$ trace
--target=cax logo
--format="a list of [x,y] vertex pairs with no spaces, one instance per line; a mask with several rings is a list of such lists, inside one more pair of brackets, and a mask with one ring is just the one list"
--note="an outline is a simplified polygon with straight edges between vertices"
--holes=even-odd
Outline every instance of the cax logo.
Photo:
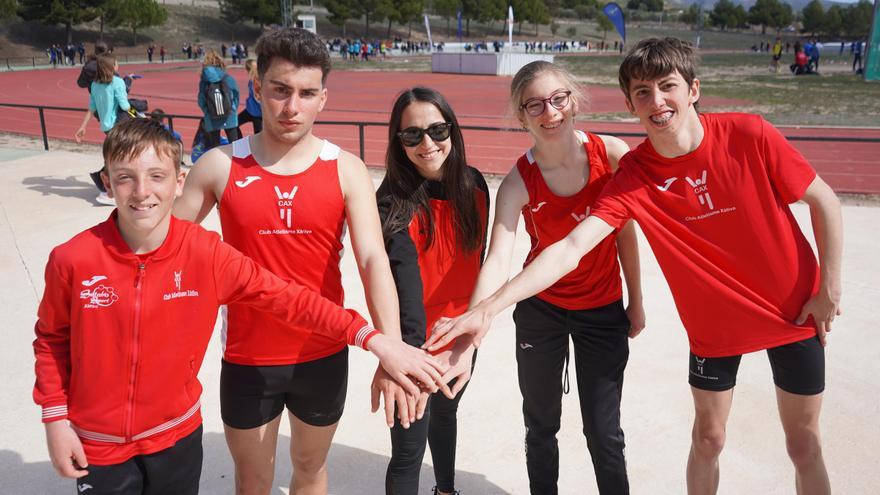
[[713,210],[714,206],[708,191],[707,178],[707,170],[703,170],[702,176],[692,180],[690,177],[685,177],[686,181],[690,184],[698,198],[701,205],[708,206],[709,210]]
[[294,186],[290,192],[284,192],[276,185],[274,187],[278,200],[277,204],[279,208],[280,219],[285,222],[287,228],[292,228],[292,202],[298,190],[298,186]]

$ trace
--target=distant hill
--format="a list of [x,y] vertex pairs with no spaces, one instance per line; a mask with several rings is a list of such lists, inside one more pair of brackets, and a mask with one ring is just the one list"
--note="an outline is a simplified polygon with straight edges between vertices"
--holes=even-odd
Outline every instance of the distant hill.
[[[812,0],[779,0],[785,3],[789,3],[795,11],[800,11]],[[699,4],[701,0],[675,0],[671,1],[667,0],[665,4],[670,5],[677,4],[685,8],[693,4]],[[826,0],[821,0],[826,10],[833,5],[838,5],[842,7],[848,7],[852,3],[834,2]],[[741,4],[747,9],[755,4],[755,0],[732,0],[734,4]],[[704,9],[709,10],[714,6],[716,0],[704,0],[703,3]]]

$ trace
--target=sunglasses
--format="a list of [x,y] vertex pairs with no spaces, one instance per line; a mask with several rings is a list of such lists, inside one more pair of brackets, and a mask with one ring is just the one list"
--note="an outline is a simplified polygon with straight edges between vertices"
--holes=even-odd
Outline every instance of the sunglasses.
[[571,91],[560,91],[547,98],[534,98],[528,100],[519,107],[532,117],[537,117],[544,113],[546,107],[546,103],[548,103],[556,109],[561,110],[565,108],[569,102]]
[[397,135],[400,139],[403,145],[407,147],[414,147],[420,145],[426,133],[434,142],[444,141],[450,138],[452,123],[445,122],[434,124],[424,129],[416,127],[410,127],[398,132]]

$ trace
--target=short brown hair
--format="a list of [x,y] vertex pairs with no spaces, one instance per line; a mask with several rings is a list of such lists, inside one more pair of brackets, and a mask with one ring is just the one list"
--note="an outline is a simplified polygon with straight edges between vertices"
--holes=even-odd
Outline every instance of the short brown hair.
[[331,65],[329,53],[324,43],[313,33],[304,29],[289,27],[275,29],[264,33],[257,41],[255,51],[257,55],[257,68],[258,74],[261,80],[269,69],[273,58],[277,57],[288,61],[298,67],[313,67],[320,68],[322,73],[322,85],[326,83],[326,79],[331,69]]
[[111,83],[115,74],[116,64],[116,58],[112,53],[106,52],[108,53],[103,53],[97,56],[97,64],[95,82],[102,83]]
[[678,72],[690,87],[696,78],[697,55],[692,45],[685,41],[671,37],[664,38],[650,38],[642,40],[627,52],[619,69],[619,84],[628,101],[630,99],[629,88],[631,81],[635,79],[650,81]]
[[205,55],[203,61],[203,67],[215,66],[225,70],[226,66],[223,59],[215,50],[211,49]]
[[151,119],[135,118],[116,124],[108,133],[104,141],[102,150],[105,166],[109,166],[109,164],[134,159],[152,146],[158,156],[170,158],[175,166],[175,171],[179,173],[182,153],[182,143],[161,123]]
[[510,109],[518,119],[522,116],[522,96],[526,89],[532,82],[545,73],[549,73],[555,75],[565,86],[567,91],[571,91],[571,100],[585,106],[588,104],[587,98],[584,92],[580,89],[580,85],[573,74],[564,68],[552,62],[538,60],[528,63],[519,70],[512,79],[510,87]]

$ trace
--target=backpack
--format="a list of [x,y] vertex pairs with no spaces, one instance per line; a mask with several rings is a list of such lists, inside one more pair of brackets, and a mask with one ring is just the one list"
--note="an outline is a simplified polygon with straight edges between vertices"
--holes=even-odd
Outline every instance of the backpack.
[[208,110],[207,115],[211,120],[224,120],[235,110],[231,108],[232,97],[229,89],[225,81],[226,75],[220,81],[207,83],[203,92],[206,105]]

